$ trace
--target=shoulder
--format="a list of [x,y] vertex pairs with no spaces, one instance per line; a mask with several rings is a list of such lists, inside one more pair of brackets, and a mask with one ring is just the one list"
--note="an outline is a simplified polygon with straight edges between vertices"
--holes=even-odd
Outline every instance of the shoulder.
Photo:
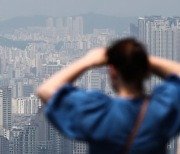
[[165,83],[174,84],[177,86],[180,86],[180,76],[173,74],[169,75],[165,80]]
[[[175,111],[179,113],[180,113],[180,102],[179,104],[180,96],[180,80],[178,76],[174,75],[171,75],[165,79],[165,81],[155,87],[150,97],[151,101],[151,107],[155,107],[153,108],[159,112],[156,113],[159,114],[163,115],[166,114],[175,113]],[[158,110],[157,109],[158,107]]]
[[167,77],[164,82],[159,85],[156,86],[151,96],[151,111],[149,114],[151,118],[151,119],[153,122],[155,118],[157,122],[158,120],[160,125],[161,124],[162,125],[158,127],[162,127],[161,134],[168,137],[169,138],[176,134],[180,129],[180,104],[179,99],[180,101],[180,78],[176,75],[171,75]]
[[180,113],[180,102],[179,104],[180,96],[180,80],[178,76],[174,75],[171,75],[165,79],[165,81],[155,87],[150,97],[151,105],[151,107],[153,107],[154,112],[161,116],[161,117],[166,116],[163,114],[169,114],[176,111],[176,112]]
[[[159,96],[161,95],[166,96],[170,95],[171,96],[176,95],[180,95],[180,79],[177,75],[171,74],[173,75],[168,76],[163,82],[155,87],[152,93],[153,96],[157,96],[155,95]],[[165,95],[166,94],[168,95]]]

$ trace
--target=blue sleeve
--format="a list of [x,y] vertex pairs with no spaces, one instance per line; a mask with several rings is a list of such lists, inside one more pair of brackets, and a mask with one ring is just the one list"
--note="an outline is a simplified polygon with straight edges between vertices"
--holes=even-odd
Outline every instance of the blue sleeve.
[[103,129],[103,123],[106,118],[107,113],[108,115],[109,108],[111,105],[111,98],[102,93],[98,91],[91,91],[87,92],[79,89],[69,84],[66,84],[60,89],[55,94],[52,99],[50,99],[46,107],[45,108],[45,114],[46,114],[48,118],[57,129],[65,135],[71,138],[79,139],[84,140],[89,140],[93,138],[103,137],[100,135],[105,135]]
[[161,128],[162,128],[161,132],[164,133],[167,138],[170,138],[176,135],[180,132],[180,78],[176,75],[170,75],[170,76],[166,78],[164,82],[160,85],[156,87],[153,93],[154,97],[154,99],[158,102],[156,107],[157,107],[159,114],[161,118],[162,123]]

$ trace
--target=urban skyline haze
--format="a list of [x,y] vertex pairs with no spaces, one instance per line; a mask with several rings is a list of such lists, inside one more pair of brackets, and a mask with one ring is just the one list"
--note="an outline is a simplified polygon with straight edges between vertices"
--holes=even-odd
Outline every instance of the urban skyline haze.
[[[91,49],[99,47],[107,47],[115,40],[130,37],[135,38],[143,43],[146,47],[149,55],[157,56],[163,58],[180,62],[180,10],[179,12],[180,1],[176,0],[138,0],[134,1],[126,0],[65,0],[0,0],[0,154],[88,154],[89,145],[84,142],[74,140],[70,140],[54,128],[44,115],[41,101],[36,95],[37,88],[49,77],[78,59],[84,55]],[[75,81],[74,85],[84,90],[96,89],[106,94],[110,97],[117,97],[112,88],[107,67],[88,69],[82,76]],[[180,141],[179,135],[171,139],[166,146],[167,154],[177,154],[178,141]],[[154,76],[146,82],[145,90],[149,95],[154,89],[154,87],[163,81]],[[167,120],[168,129],[173,128],[173,124]]]
[[176,0],[153,0],[149,1],[145,0],[139,0],[133,1],[129,0],[123,1],[125,0],[113,0],[109,1],[105,0],[97,0],[99,1],[91,0],[74,0],[76,1],[68,0],[12,0],[0,0],[0,19],[4,19],[11,18],[19,16],[32,16],[36,15],[59,16],[69,16],[82,14],[92,12],[101,14],[118,16],[122,17],[135,16],[153,15],[175,16],[180,14],[179,9],[180,1]]

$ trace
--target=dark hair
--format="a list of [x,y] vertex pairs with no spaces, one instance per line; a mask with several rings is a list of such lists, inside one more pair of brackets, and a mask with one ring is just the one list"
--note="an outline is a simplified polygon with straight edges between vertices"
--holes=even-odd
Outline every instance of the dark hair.
[[116,68],[124,82],[132,84],[133,83],[137,85],[142,84],[144,80],[147,76],[149,71],[149,65],[148,56],[145,47],[139,42],[135,39],[131,38],[127,38],[125,39],[119,40],[114,43],[109,47],[107,51],[107,55],[109,60],[109,64],[111,64]]

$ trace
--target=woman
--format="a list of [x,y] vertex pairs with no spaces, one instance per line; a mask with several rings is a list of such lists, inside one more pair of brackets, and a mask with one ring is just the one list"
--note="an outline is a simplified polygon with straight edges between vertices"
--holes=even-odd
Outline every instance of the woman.
[[[37,92],[43,103],[46,104],[45,111],[49,120],[63,133],[67,136],[71,138],[87,141],[90,146],[90,154],[116,154],[121,153],[144,154],[148,154],[165,153],[167,143],[169,139],[177,134],[180,130],[180,79],[178,76],[180,73],[180,64],[159,58],[148,56],[145,49],[141,43],[133,39],[129,38],[130,39],[119,40],[107,49],[94,49],[86,55],[74,63],[60,71],[51,77],[40,86]],[[77,77],[90,68],[104,66],[104,64],[108,66],[113,89],[117,92],[118,97],[112,98],[98,91],[92,90],[87,92],[71,85]],[[164,79],[163,83],[155,87],[149,97],[147,97],[144,91],[144,81],[150,74],[154,74]]]

